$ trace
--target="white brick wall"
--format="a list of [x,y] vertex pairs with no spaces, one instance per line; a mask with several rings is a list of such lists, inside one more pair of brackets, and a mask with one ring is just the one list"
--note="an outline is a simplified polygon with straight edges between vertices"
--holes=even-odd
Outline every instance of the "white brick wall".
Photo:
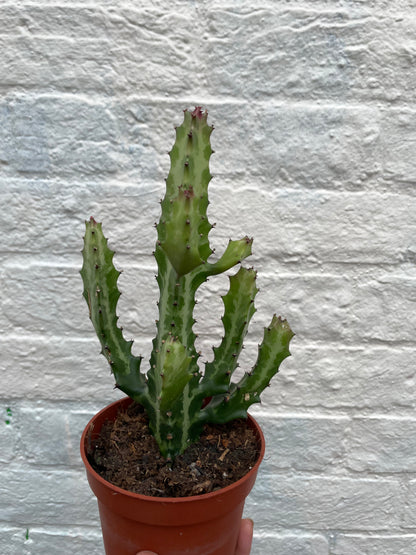
[[[258,308],[243,356],[249,365],[262,329],[274,310],[287,317],[297,335],[292,344],[292,355],[254,413],[263,424],[268,443],[267,455],[246,511],[255,521],[254,555],[414,555],[416,548],[416,189],[416,17],[413,0],[270,0],[260,3],[247,0],[166,0],[2,1],[0,8],[0,278],[2,294],[0,424],[0,553],[11,555],[103,554],[96,506],[85,479],[78,452],[80,431],[94,412],[118,396],[88,319],[79,275],[84,221],[92,214],[104,223],[122,273],[120,315],[127,334],[135,338],[136,351],[148,356],[154,327],[156,295],[153,223],[158,217],[174,123],[181,123],[181,110],[199,103],[206,107],[215,126],[210,215],[218,225],[211,238],[219,252],[230,236],[254,235],[253,263],[259,270]],[[226,280],[211,280],[198,305],[200,344],[207,357],[220,332],[221,300]]]

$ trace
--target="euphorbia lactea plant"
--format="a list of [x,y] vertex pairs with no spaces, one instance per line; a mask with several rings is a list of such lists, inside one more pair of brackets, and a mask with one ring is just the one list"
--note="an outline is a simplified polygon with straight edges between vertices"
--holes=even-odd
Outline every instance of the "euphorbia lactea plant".
[[144,407],[148,415],[150,428],[165,458],[171,459],[183,452],[190,443],[198,439],[205,423],[224,423],[233,419],[247,417],[248,406],[260,401],[260,394],[277,372],[280,364],[289,354],[289,342],[293,335],[287,321],[275,316],[265,330],[254,367],[238,381],[232,380],[250,320],[255,311],[254,300],[257,291],[255,270],[242,267],[230,277],[229,290],[223,298],[224,312],[222,319],[224,334],[220,344],[213,349],[213,360],[206,363],[203,372],[199,365],[193,328],[195,321],[193,315],[196,291],[210,277],[227,271],[251,254],[252,239],[246,237],[230,242],[218,261],[210,262],[211,250],[208,235],[212,227],[207,217],[208,185],[211,179],[209,161],[212,153],[210,138],[213,128],[207,124],[207,112],[198,107],[192,112],[185,110],[183,123],[176,130],[176,139],[170,154],[171,167],[166,182],[166,192],[161,204],[161,216],[157,228],[158,237],[154,254],[158,265],[159,315],[149,366],[146,373],[140,370],[142,358],[132,354],[132,341],[126,341],[117,322],[116,308],[120,293],[116,284],[120,273],[113,265],[114,252],[109,249],[100,224],[92,218],[86,224],[81,275],[84,283],[84,296],[88,304],[90,317],[102,346],[102,353],[108,360],[116,382],[116,386]]

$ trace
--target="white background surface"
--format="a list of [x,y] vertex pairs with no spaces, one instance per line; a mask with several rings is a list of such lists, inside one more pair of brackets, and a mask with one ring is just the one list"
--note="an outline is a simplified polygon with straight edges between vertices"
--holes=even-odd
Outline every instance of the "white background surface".
[[[289,358],[253,413],[263,423],[268,452],[245,512],[255,520],[254,555],[413,555],[416,551],[416,417],[415,413],[416,245],[416,16],[414,2],[313,0],[260,2],[223,0],[183,1],[2,1],[0,8],[0,273],[2,300],[0,319],[0,444],[0,553],[12,555],[103,555],[96,503],[88,487],[77,448],[81,431],[94,412],[119,397],[90,323],[79,274],[84,220],[92,216],[103,223],[121,275],[120,319],[137,352],[149,356],[156,312],[155,264],[151,255],[156,237],[153,224],[157,219],[174,136],[173,125],[182,123],[182,109],[203,104],[214,124],[210,220],[218,223],[210,242],[220,252],[230,237],[255,236],[251,263],[257,268],[260,291],[242,366],[251,365],[262,330],[275,311],[288,319],[296,334]],[[205,358],[221,336],[222,300],[228,280],[212,279],[200,296],[196,326]]]

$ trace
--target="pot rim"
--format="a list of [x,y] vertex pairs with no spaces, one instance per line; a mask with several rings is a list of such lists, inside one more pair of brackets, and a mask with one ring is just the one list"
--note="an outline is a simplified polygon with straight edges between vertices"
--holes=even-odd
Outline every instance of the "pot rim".
[[132,499],[140,499],[147,502],[164,503],[168,505],[182,503],[182,504],[194,502],[197,500],[201,501],[208,500],[219,495],[226,494],[239,487],[244,482],[250,479],[252,475],[257,473],[259,467],[264,457],[265,449],[265,439],[261,427],[252,415],[248,414],[247,422],[256,431],[260,443],[260,447],[258,457],[256,461],[249,471],[240,479],[225,487],[208,493],[198,495],[183,497],[166,497],[150,496],[129,491],[114,485],[103,478],[95,471],[89,462],[86,453],[86,448],[88,433],[93,430],[95,420],[100,416],[119,405],[128,405],[134,400],[127,396],[113,402],[102,409],[92,417],[84,429],[81,438],[80,445],[81,457],[88,473],[103,486],[112,490],[116,494],[121,494]]

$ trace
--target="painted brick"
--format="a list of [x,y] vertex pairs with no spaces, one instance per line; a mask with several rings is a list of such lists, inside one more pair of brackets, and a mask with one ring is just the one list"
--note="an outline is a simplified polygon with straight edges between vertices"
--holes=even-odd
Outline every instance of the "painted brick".
[[[380,130],[380,115],[378,109],[367,107],[352,107],[341,104],[333,105],[295,104],[273,103],[247,109],[244,105],[234,107],[229,117],[228,106],[211,106],[211,113],[217,113],[218,120],[230,117],[230,127],[218,127],[216,135],[213,139],[214,150],[226,154],[214,158],[212,166],[215,175],[241,175],[243,182],[246,171],[260,177],[264,182],[285,187],[326,188],[332,189],[361,188],[365,181],[380,172],[378,137]],[[241,130],[240,141],[234,137],[236,123]]]
[[[382,100],[414,100],[414,75],[410,76],[412,60],[412,37],[414,33],[414,22],[409,20],[403,15],[388,13],[378,3],[370,9],[367,3],[347,2],[319,3],[319,17],[315,2],[298,4],[276,3],[257,9],[246,3],[241,7],[229,2],[215,2],[208,13],[208,26],[205,32],[205,48],[208,58],[208,68],[211,78],[208,87],[211,94],[238,95],[247,98],[269,98],[284,96],[290,99]],[[398,73],[392,68],[401,68]],[[219,57],[223,63],[218,64]]]
[[[246,185],[244,180],[236,195],[237,178],[234,185],[231,179],[225,181],[226,187],[215,178],[210,187],[212,217],[220,222],[212,233],[213,241],[218,237],[225,241],[230,233],[228,223],[232,221],[234,230],[241,230],[249,236],[254,236],[253,253],[253,264],[265,266],[268,257],[273,257],[267,267],[276,262],[297,264],[319,262],[327,264],[392,264],[394,260],[401,262],[407,258],[415,245],[413,215],[416,208],[414,196],[373,192],[341,192],[318,190],[309,191],[286,188],[276,188],[274,183],[261,183]],[[377,234],[372,233],[373,225],[379,229]],[[402,225],[396,226],[398,218]]]
[[404,534],[403,536],[385,535],[376,535],[366,536],[337,534],[335,538],[335,545],[330,552],[331,555],[361,555],[364,553],[367,555],[409,555],[415,551],[416,547],[416,537],[412,534]]
[[267,531],[271,532],[279,529],[298,528],[305,530],[323,530],[338,529],[362,531],[381,530],[391,531],[399,529],[401,509],[404,501],[404,494],[399,480],[388,478],[376,479],[345,478],[336,476],[326,477],[321,476],[315,477],[298,476],[290,477],[280,474],[266,475],[262,472],[260,478],[256,483],[247,503],[247,515],[251,511]]
[[67,528],[63,527],[59,529],[47,528],[26,528],[16,528],[0,529],[0,551],[9,555],[40,555],[44,554],[53,555],[60,555],[64,553],[76,552],[78,554],[102,555],[104,551],[101,534],[97,531],[91,531],[86,528]]
[[23,467],[19,470],[10,468],[0,468],[0,512],[3,522],[8,522],[23,527],[43,525],[65,527],[71,522],[71,526],[81,526],[93,519],[98,522],[98,511],[95,498],[91,494],[84,471],[80,470],[61,470],[41,469],[34,467]]
[[402,513],[403,528],[414,529],[416,525],[416,514],[414,509],[416,502],[416,480],[411,479],[406,482],[407,489],[406,494],[406,501],[404,505]]
[[79,443],[81,435],[87,423],[93,414],[86,412],[76,412],[72,407],[68,407],[68,413],[63,412],[63,407],[57,408],[41,408],[21,407],[19,422],[21,441],[21,450],[25,458],[30,464],[69,467],[73,466],[80,467]]
[[[106,11],[89,7],[60,6],[55,3],[51,7],[41,6],[6,11],[5,18],[12,24],[17,21],[17,27],[23,36],[18,44],[14,36],[5,33],[0,39],[4,54],[0,70],[8,69],[8,76],[5,82],[8,86],[44,87],[42,76],[49,85],[62,89],[95,90],[111,94],[118,90],[129,91],[133,88],[144,93],[150,88],[155,94],[164,94],[168,87],[170,94],[182,94],[191,86],[198,87],[201,67],[193,53],[199,42],[198,34],[194,33],[196,17],[195,9],[185,9],[178,13],[172,8],[166,13],[166,8],[147,5],[145,9],[137,9],[136,5],[115,8],[111,3]],[[166,65],[166,55],[171,63]]]
[[3,147],[0,156],[3,163],[11,172],[46,175],[52,173],[69,174],[75,170],[84,174],[111,174],[116,172],[120,165],[115,154],[121,155],[121,145],[115,146],[116,132],[115,121],[106,105],[94,105],[86,101],[69,97],[64,99],[59,96],[38,96],[20,95],[3,99],[0,108],[0,129]]
[[16,431],[14,425],[16,416],[13,404],[1,402],[0,439],[0,443],[2,447],[0,453],[0,464],[5,463],[10,463],[16,456],[17,443],[18,439],[16,435]]
[[254,555],[258,554],[265,555],[306,555],[328,555],[328,540],[323,536],[310,534],[310,535],[303,534],[298,532],[296,535],[285,533],[274,535],[266,535],[258,537],[254,536],[252,552]]
[[338,347],[332,344],[324,348],[315,344],[302,341],[299,337],[295,337],[291,349],[293,356],[286,360],[280,372],[274,379],[274,386],[265,390],[262,400],[266,414],[274,410],[283,411],[295,407],[305,407],[318,409],[356,410],[360,414],[371,412],[386,412],[393,415],[397,413],[408,412],[409,416],[414,414],[416,394],[416,386],[414,362],[415,352],[414,347],[406,348],[383,346],[371,347],[362,345],[358,347]]
[[[307,415],[296,415],[279,418],[272,418],[264,416],[265,410],[257,418],[263,430],[266,440],[266,453],[263,465],[263,472],[271,474],[277,471],[290,469],[302,472],[319,472],[330,471],[334,468],[341,466],[345,452],[344,441],[349,422],[349,418],[331,416],[327,418],[317,417],[311,417]],[[277,457],[273,457],[273,453],[277,453]]]
[[[332,272],[305,273],[301,275],[264,276],[259,283],[263,290],[276,292],[276,301],[273,293],[258,299],[284,312],[295,332],[305,339],[312,341],[339,341],[351,344],[364,340],[377,342],[384,341],[412,344],[413,339],[413,330],[416,325],[416,298],[414,294],[416,283],[413,268],[411,275],[397,275],[394,270],[385,274],[382,270],[377,276],[372,272],[361,272],[355,275]],[[384,319],[379,316],[383,313],[387,314]],[[264,308],[258,301],[259,308]]]
[[380,145],[382,152],[386,154],[383,165],[383,175],[385,179],[394,183],[414,183],[416,175],[416,164],[411,154],[412,149],[411,146],[416,139],[416,133],[415,129],[416,119],[416,111],[406,106],[390,110],[384,114],[381,124],[383,131],[380,137]]
[[415,472],[416,468],[416,423],[414,419],[396,418],[390,416],[381,418],[353,418],[350,431],[349,430],[347,465],[352,471],[380,473]]
[[[103,36],[94,39],[90,29],[89,33],[78,38],[56,34],[44,35],[39,28],[37,36],[30,27],[32,22],[42,23],[34,14],[23,10],[12,18],[2,19],[2,21],[9,21],[10,29],[20,30],[19,36],[13,35],[0,35],[0,43],[3,53],[0,63],[0,72],[5,76],[2,84],[8,88],[23,87],[44,90],[46,83],[48,88],[54,88],[64,90],[76,90],[93,91],[110,94],[114,91],[114,86],[117,81],[117,72],[112,62],[114,47],[107,37]],[[37,15],[43,16],[47,22],[47,13],[56,12],[54,8]],[[81,19],[75,16],[74,22]],[[18,24],[12,24],[18,19]]]

